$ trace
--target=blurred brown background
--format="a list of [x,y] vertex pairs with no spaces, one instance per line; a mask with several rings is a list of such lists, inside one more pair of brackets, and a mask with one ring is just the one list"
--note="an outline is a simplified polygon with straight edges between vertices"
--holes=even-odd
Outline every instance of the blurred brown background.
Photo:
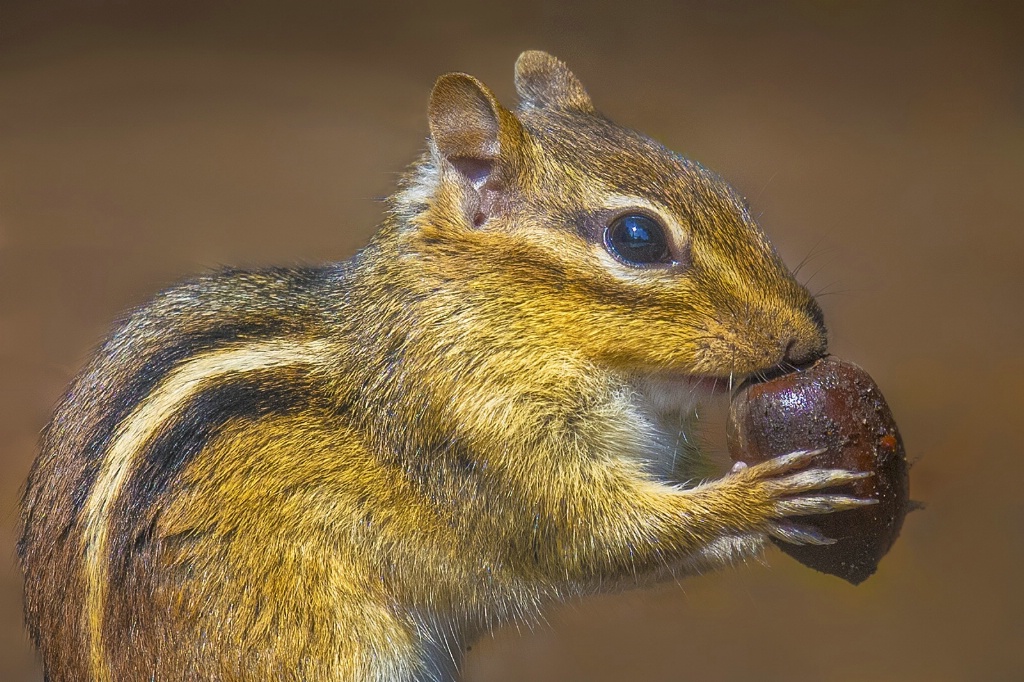
[[810,257],[800,276],[822,295],[836,353],[868,368],[887,394],[913,459],[912,494],[929,506],[908,518],[902,537],[875,576],[857,589],[770,552],[769,567],[755,565],[648,590],[591,599],[550,612],[547,624],[532,632],[504,631],[475,645],[465,672],[468,680],[1024,680],[1024,510],[1019,415],[1024,402],[1024,11],[1006,6],[957,3],[814,2],[564,3],[371,3],[81,0],[76,2],[0,2],[0,680],[42,679],[21,627],[20,586],[14,551],[18,493],[50,408],[115,316],[175,280],[217,265],[282,264],[345,258],[369,237],[397,173],[421,149],[426,132],[425,103],[435,76],[454,69],[475,73],[512,104],[512,62],[523,48],[545,48],[569,62],[605,113],[716,169],[745,193],[789,263]]

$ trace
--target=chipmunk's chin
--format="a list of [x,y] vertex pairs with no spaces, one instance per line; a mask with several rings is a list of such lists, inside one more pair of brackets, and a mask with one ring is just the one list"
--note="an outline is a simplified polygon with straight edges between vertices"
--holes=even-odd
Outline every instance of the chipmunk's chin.
[[682,375],[680,381],[690,386],[695,390],[701,391],[708,395],[712,395],[729,393],[740,381],[727,377],[696,375]]
[[744,380],[746,375],[732,376],[734,377],[698,374],[691,374],[680,372],[662,372],[651,377],[652,381],[659,383],[666,387],[674,385],[680,389],[707,397],[722,395],[730,393]]
[[725,377],[660,371],[637,376],[636,386],[647,398],[653,408],[658,412],[690,411],[701,403],[727,395],[741,382],[744,377]]

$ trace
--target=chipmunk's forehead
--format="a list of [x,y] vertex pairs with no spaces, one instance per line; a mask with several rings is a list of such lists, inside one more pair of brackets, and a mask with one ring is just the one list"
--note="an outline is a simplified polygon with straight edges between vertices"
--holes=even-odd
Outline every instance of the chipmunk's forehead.
[[558,165],[571,167],[577,176],[604,186],[606,191],[619,195],[645,197],[683,213],[696,212],[742,210],[743,199],[723,180],[700,164],[684,157],[643,134],[620,126],[602,117],[587,115],[545,115],[524,121],[548,158],[557,159]]

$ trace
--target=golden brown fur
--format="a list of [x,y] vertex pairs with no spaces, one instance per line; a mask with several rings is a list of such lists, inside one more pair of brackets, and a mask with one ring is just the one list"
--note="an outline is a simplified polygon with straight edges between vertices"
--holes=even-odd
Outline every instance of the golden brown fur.
[[[388,218],[369,246],[349,263],[316,269],[217,273],[169,290],[124,320],[70,388],[48,427],[26,490],[21,556],[26,575],[26,612],[50,680],[442,680],[454,675],[464,644],[503,621],[534,618],[546,603],[617,585],[705,569],[755,554],[770,535],[796,542],[823,542],[785,519],[856,506],[860,500],[814,491],[854,479],[849,473],[808,468],[812,455],[796,454],[685,489],[703,470],[677,438],[695,399],[694,377],[731,377],[816,357],[826,349],[820,310],[774,254],[740,197],[704,168],[598,115],[577,78],[549,55],[528,51],[516,64],[520,108],[510,112],[473,78],[457,73],[440,78],[430,100],[431,146],[393,197]],[[675,260],[665,267],[638,268],[616,261],[602,243],[603,225],[622,210],[640,210],[664,221]]]

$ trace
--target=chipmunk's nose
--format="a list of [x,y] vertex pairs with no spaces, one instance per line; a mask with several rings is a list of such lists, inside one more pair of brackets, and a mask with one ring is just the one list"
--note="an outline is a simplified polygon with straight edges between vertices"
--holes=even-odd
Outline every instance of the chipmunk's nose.
[[784,357],[784,362],[796,366],[808,364],[825,354],[827,347],[824,343],[819,343],[813,342],[809,343],[805,340],[794,337],[789,342],[785,350]]
[[816,301],[811,299],[805,307],[808,319],[800,324],[798,331],[794,332],[788,342],[784,352],[784,362],[794,365],[801,365],[808,364],[821,357],[827,353],[827,332],[824,322],[824,316]]

